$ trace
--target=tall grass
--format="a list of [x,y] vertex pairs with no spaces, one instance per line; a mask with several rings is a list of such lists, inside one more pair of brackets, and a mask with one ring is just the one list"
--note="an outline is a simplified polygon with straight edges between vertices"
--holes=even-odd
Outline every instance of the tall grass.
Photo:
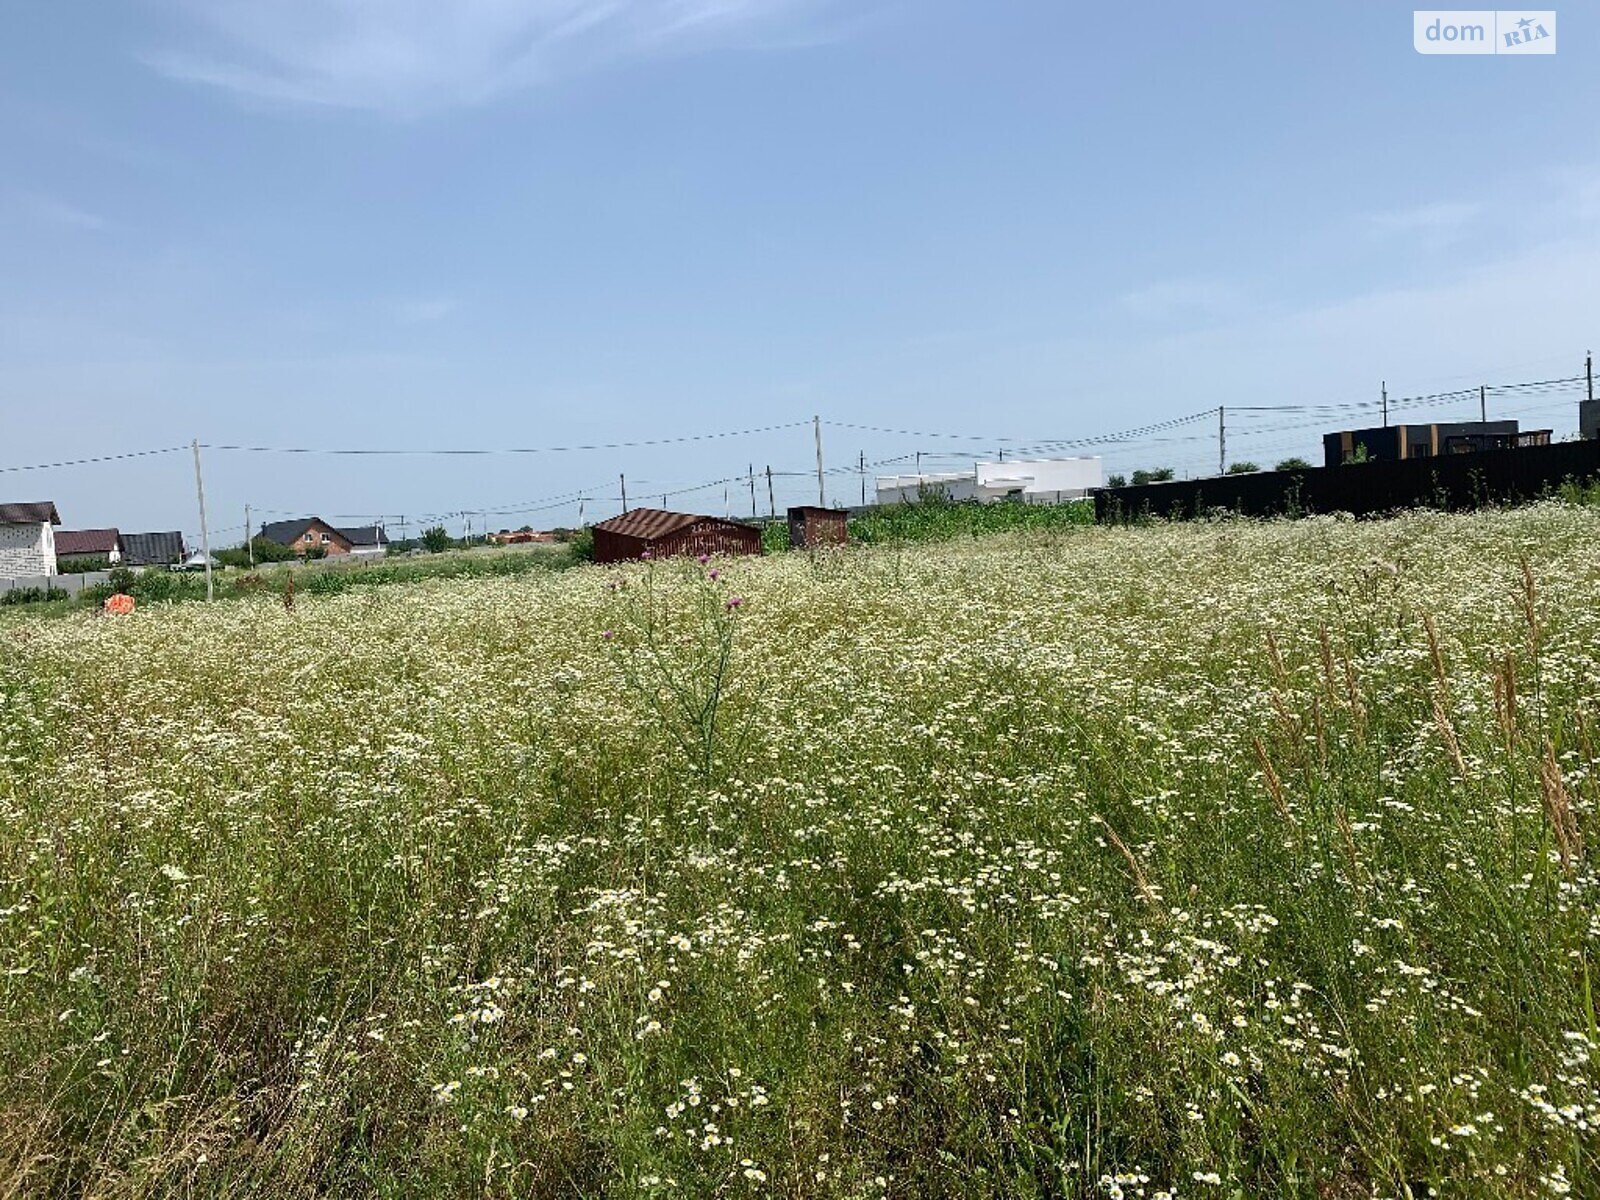
[[656,569],[650,623],[664,673],[704,693],[705,595],[740,595],[721,667],[710,772],[642,693],[619,607],[651,578],[649,565],[395,586],[171,608],[0,627],[0,1195],[918,1197],[1593,1195],[1597,1192],[1595,767],[1600,698],[1600,513],[1544,504],[1517,512],[1051,532],[724,562],[713,594],[702,572]]
[[1033,505],[1016,502],[983,503],[973,502],[950,502],[934,496],[917,502],[877,507],[850,520],[850,538],[866,544],[931,542],[993,534],[1037,530],[1045,531],[1094,524],[1093,501],[1076,501],[1055,505]]

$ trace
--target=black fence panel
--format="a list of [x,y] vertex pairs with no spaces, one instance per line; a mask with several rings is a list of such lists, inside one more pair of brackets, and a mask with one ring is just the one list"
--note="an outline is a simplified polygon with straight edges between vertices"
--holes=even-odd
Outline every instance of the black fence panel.
[[1600,439],[1519,448],[1482,451],[1390,462],[1370,462],[1297,470],[1261,472],[1102,489],[1095,493],[1096,522],[1113,523],[1143,516],[1184,519],[1223,510],[1250,517],[1345,512],[1361,517],[1415,507],[1458,509],[1534,500],[1569,480],[1587,480],[1600,476]]

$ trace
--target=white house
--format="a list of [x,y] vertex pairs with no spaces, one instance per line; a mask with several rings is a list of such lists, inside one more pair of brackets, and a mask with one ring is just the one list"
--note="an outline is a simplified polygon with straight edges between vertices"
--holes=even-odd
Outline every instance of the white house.
[[58,572],[53,527],[60,524],[60,517],[53,502],[0,503],[0,578],[27,578],[54,575]]
[[985,503],[1008,499],[1031,503],[1054,503],[1083,497],[1103,483],[1101,459],[1095,455],[1070,458],[979,462],[970,471],[925,473],[877,478],[878,504],[913,502],[929,494],[951,501],[977,500]]

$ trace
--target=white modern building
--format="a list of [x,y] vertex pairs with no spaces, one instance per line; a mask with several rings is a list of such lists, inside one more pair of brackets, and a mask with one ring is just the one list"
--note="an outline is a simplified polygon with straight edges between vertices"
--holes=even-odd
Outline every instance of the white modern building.
[[54,526],[60,525],[60,517],[53,502],[0,503],[0,578],[27,578],[56,575],[57,561],[54,539]]
[[950,501],[994,502],[1007,499],[1030,503],[1047,504],[1082,498],[1103,484],[1102,463],[1098,455],[1069,458],[978,462],[971,471],[937,472],[879,477],[876,482],[878,504],[910,503],[931,495]]

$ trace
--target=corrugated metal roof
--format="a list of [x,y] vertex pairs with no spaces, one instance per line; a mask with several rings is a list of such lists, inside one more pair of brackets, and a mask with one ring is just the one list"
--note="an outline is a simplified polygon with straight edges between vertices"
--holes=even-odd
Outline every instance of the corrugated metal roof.
[[181,531],[136,533],[122,535],[123,563],[128,566],[151,565],[165,565],[178,562],[184,557],[185,549]]
[[610,533],[649,540],[660,537],[704,520],[722,520],[701,515],[679,513],[647,508],[636,508],[596,525],[592,528]]
[[53,501],[0,503],[0,524],[45,524],[60,525],[59,514]]
[[118,548],[119,532],[113,528],[84,530],[57,530],[54,535],[54,544],[58,556],[90,555],[107,555]]

